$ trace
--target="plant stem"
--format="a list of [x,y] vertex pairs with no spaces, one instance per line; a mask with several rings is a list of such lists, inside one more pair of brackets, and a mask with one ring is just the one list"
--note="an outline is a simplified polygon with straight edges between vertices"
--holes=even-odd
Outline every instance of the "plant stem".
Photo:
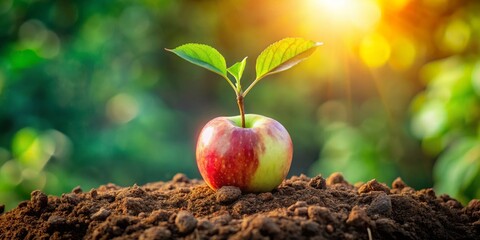
[[244,98],[248,93],[258,81],[262,79],[264,77],[259,77],[261,78],[256,78],[247,88],[242,94]]
[[244,97],[242,93],[240,92],[241,93],[237,93],[237,102],[239,109],[241,117],[241,124],[242,128],[245,128],[245,120],[244,103]]
[[225,75],[224,77],[223,75],[223,77],[228,83],[237,94],[238,96],[237,90],[229,78]]

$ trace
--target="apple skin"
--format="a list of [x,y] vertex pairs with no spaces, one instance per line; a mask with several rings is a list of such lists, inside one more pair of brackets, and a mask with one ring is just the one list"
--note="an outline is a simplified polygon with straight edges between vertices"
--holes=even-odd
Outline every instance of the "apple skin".
[[206,183],[215,190],[225,186],[237,186],[244,192],[265,192],[273,190],[285,179],[289,171],[293,154],[293,147],[291,139],[287,131],[278,121],[264,116],[253,114],[245,114],[245,128],[241,127],[241,116],[225,117],[217,117],[206,124],[200,133],[196,148],[196,157],[198,169]]

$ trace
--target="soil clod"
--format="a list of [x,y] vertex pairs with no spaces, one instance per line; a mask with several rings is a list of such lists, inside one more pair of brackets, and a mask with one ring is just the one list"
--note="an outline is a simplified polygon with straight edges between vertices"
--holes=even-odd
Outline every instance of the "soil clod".
[[400,190],[406,187],[407,187],[407,186],[400,177],[399,177],[395,179],[392,184],[392,188],[395,189],[400,189]]
[[188,234],[192,232],[195,228],[197,223],[197,221],[193,215],[189,212],[185,211],[180,211],[177,215],[175,220],[175,224],[181,234]]
[[329,209],[325,207],[317,206],[310,206],[307,211],[308,217],[313,220],[316,221],[323,223],[330,222],[332,219],[332,215]]
[[167,228],[160,226],[158,227],[152,227],[146,230],[140,235],[139,240],[165,240],[170,239],[172,234],[170,230]]
[[374,179],[367,182],[367,183],[362,185],[358,190],[358,193],[367,193],[373,191],[382,191],[386,193],[386,194],[390,194],[390,189],[384,184],[378,182],[376,181],[378,180]]
[[79,186],[76,187],[72,189],[72,193],[74,193],[78,194],[83,192],[82,188]]
[[178,173],[172,178],[172,182],[177,183],[184,182],[182,183],[187,183],[189,182],[189,178],[184,174],[182,173]]
[[32,210],[36,211],[34,212],[38,212],[40,211],[48,205],[48,199],[47,195],[42,192],[38,190],[31,192],[31,199],[30,201],[32,205]]
[[310,180],[308,185],[311,187],[319,189],[326,189],[327,184],[325,179],[323,177],[319,175],[314,177]]
[[320,225],[314,221],[308,220],[307,221],[301,222],[301,226],[303,235],[309,236],[313,236],[318,234],[320,230]]
[[216,201],[221,204],[227,204],[231,203],[235,201],[240,197],[242,193],[240,189],[238,187],[230,186],[224,186],[217,190],[216,195]]
[[47,221],[48,224],[51,229],[58,229],[65,225],[66,223],[66,219],[64,217],[60,216],[53,215],[49,217]]
[[384,192],[381,192],[372,202],[368,209],[367,208],[368,215],[381,215],[385,216],[390,217],[392,212],[392,205],[390,196],[385,194]]
[[330,186],[336,184],[343,184],[347,183],[344,178],[342,174],[337,172],[336,173],[332,173],[326,180],[326,185]]
[[96,213],[92,214],[91,219],[96,220],[100,220],[98,221],[104,220],[110,215],[111,211],[107,209],[103,208],[100,208]]
[[370,219],[364,209],[358,206],[354,206],[349,215],[347,220],[346,221],[347,224],[359,227],[364,227],[370,224]]
[[273,200],[273,194],[271,192],[267,192],[265,193],[261,193],[258,195],[261,200],[264,201],[268,201]]

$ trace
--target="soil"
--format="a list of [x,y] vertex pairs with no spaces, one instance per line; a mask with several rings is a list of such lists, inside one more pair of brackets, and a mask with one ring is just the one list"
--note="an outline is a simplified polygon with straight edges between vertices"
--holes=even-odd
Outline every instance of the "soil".
[[48,196],[39,191],[32,192],[30,200],[22,202],[14,209],[5,213],[0,205],[0,239],[205,239],[472,239],[480,239],[480,200],[473,200],[466,206],[446,195],[437,196],[432,189],[415,190],[408,186],[399,178],[394,181],[391,188],[374,180],[361,184],[350,185],[340,174],[333,174],[326,179],[319,176],[311,178],[301,175],[286,180],[276,189],[270,192],[256,194],[252,193],[243,193],[236,187],[224,187],[216,192],[212,190],[202,181],[188,179],[184,174],[177,174],[171,181],[152,183],[141,186],[134,185],[126,188],[110,184],[85,192],[79,187],[61,196]]

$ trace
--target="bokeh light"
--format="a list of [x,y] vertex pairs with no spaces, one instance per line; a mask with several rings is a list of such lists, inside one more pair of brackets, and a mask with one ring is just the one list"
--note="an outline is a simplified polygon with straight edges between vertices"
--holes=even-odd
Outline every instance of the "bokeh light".
[[377,68],[382,66],[389,60],[391,52],[390,46],[388,42],[382,35],[378,34],[373,34],[371,35],[365,36],[362,40],[360,44],[360,48],[359,53],[362,60],[366,65],[372,68]]

